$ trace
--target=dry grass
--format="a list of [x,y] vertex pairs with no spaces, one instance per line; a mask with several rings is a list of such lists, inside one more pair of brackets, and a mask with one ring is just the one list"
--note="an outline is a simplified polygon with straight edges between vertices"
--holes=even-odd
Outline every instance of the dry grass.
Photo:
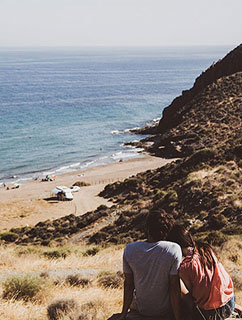
[[[47,307],[54,301],[60,299],[72,299],[77,302],[80,307],[81,313],[86,316],[86,320],[102,320],[107,319],[113,312],[117,312],[121,309],[122,295],[122,290],[109,288],[100,288],[96,280],[101,272],[119,271],[122,267],[122,253],[123,249],[120,247],[115,247],[102,249],[94,256],[82,256],[87,249],[85,246],[76,246],[71,248],[71,254],[65,258],[55,259],[50,260],[42,254],[48,249],[44,247],[23,247],[10,246],[6,247],[0,247],[0,259],[1,285],[0,294],[2,297],[3,291],[3,281],[11,275],[31,275],[33,274],[47,278],[46,283],[53,283],[48,288],[46,295],[34,301],[28,301],[9,299],[11,300],[0,300],[0,319],[11,320],[47,320]],[[73,274],[73,269],[76,272],[80,271],[83,274],[87,273],[88,277],[92,282],[90,286],[70,286],[66,280],[68,279],[68,274]],[[52,275],[53,271],[61,274],[57,277]],[[89,275],[90,269],[92,271]]]
[[4,248],[5,247],[0,247],[0,272],[8,271],[27,272],[38,272],[55,270],[78,269],[91,269],[96,268],[100,270],[120,271],[122,267],[122,249],[118,246],[116,250],[114,247],[104,249],[94,256],[84,256],[81,254],[87,250],[84,246],[76,247],[71,247],[71,254],[64,259],[50,259],[43,257],[43,252],[48,249],[41,247],[32,247],[28,250],[23,250],[23,253],[19,254],[19,250],[15,245]]
[[240,236],[236,236],[238,237],[234,237],[225,243],[222,247],[218,248],[216,248],[216,251],[221,261],[231,276],[233,280],[235,291],[236,300],[237,304],[242,305],[242,241],[241,243],[242,237]]
[[[86,317],[85,320],[105,320],[112,314],[120,311],[122,302],[122,290],[119,288],[104,288],[99,286],[98,281],[101,275],[119,272],[122,268],[122,256],[123,248],[118,246],[101,249],[95,256],[82,256],[87,249],[85,246],[72,246],[70,255],[65,258],[55,259],[51,260],[43,256],[43,252],[48,249],[44,247],[23,247],[9,246],[7,247],[0,247],[0,268],[1,276],[0,280],[2,285],[5,278],[11,274],[21,274],[34,275],[45,277],[52,283],[48,288],[46,295],[37,301],[8,300],[0,299],[0,319],[11,320],[48,320],[47,307],[54,301],[61,299],[73,299],[80,306],[81,314]],[[242,305],[242,281],[241,277],[242,261],[242,252],[241,238],[235,237],[226,243],[221,248],[217,248],[217,252],[221,260],[232,277],[234,281],[236,291],[237,303]],[[79,271],[81,276],[86,273],[85,278],[91,280],[90,286],[70,286],[66,280],[68,277],[67,271],[72,275]],[[61,273],[58,277],[54,276],[53,272]],[[0,290],[1,297],[3,288],[1,284]]]

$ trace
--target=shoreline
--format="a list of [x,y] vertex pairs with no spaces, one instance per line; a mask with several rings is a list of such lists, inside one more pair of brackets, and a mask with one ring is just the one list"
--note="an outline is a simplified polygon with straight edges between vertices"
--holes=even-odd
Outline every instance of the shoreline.
[[[43,182],[39,180],[26,181],[18,189],[12,189],[0,188],[0,231],[5,231],[11,228],[29,225],[34,225],[41,221],[56,219],[71,214],[80,215],[96,209],[99,205],[113,206],[112,202],[98,196],[98,195],[107,184],[122,180],[138,173],[158,168],[176,159],[165,159],[146,155],[143,157],[135,158],[119,162],[111,163],[81,170],[78,170],[58,175],[54,181],[47,181]],[[77,192],[73,193],[74,199],[71,201],[59,201],[51,196],[51,191],[57,186],[64,186],[71,187],[76,181],[82,181],[91,185],[83,187]]]
[[[67,164],[58,165],[52,168],[23,173],[16,173],[7,177],[0,177],[0,187],[7,186],[11,187],[15,184],[21,184],[35,180],[44,178],[48,175],[52,175],[57,176],[62,175],[68,173],[73,173],[76,171],[80,171],[97,167],[104,165],[114,164],[119,161],[125,161],[144,157],[148,153],[145,153],[143,148],[140,148],[132,146],[126,146],[126,149],[117,151],[110,155],[97,157],[93,159],[88,161],[84,161],[83,163],[79,162],[75,162]],[[131,129],[127,129],[128,131],[133,130]]]

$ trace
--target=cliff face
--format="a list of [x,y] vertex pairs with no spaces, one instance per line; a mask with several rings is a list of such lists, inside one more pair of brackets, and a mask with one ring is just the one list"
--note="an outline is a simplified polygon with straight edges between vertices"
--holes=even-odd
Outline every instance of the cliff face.
[[242,72],[238,72],[229,76],[220,78],[211,84],[207,86],[195,96],[187,103],[179,107],[176,111],[175,121],[180,121],[176,125],[162,133],[151,137],[145,140],[154,143],[146,147],[148,151],[158,156],[167,157],[182,157],[190,155],[195,151],[204,148],[218,147],[226,144],[231,139],[233,139],[240,134],[242,136],[241,128],[242,118]]
[[179,111],[182,108],[193,99],[196,95],[202,91],[209,85],[215,82],[219,79],[223,77],[231,75],[236,73],[242,71],[242,44],[236,48],[228,54],[221,60],[214,64],[208,69],[199,76],[196,80],[193,87],[189,90],[183,91],[182,95],[174,99],[170,106],[169,106],[164,109],[162,119],[161,119],[157,129],[157,133],[163,133],[167,131],[167,130],[176,126],[182,122],[184,113],[187,109],[185,108],[183,113]]

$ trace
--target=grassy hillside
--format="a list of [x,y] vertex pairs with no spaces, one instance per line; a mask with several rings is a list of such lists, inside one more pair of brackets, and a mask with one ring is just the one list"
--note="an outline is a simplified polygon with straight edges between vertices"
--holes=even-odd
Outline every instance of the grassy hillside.
[[[112,245],[105,248],[100,246],[70,245],[66,244],[60,247],[32,246],[16,246],[0,247],[0,258],[2,262],[0,266],[1,273],[0,282],[0,318],[11,320],[47,320],[47,309],[52,310],[50,306],[59,305],[70,306],[69,315],[52,319],[106,320],[112,314],[120,311],[122,304],[122,287],[123,281],[121,272],[122,268],[122,260],[123,246]],[[242,282],[239,276],[239,269],[242,263],[241,242],[236,238],[229,241],[220,248],[216,248],[218,255],[226,268],[232,276],[235,286],[237,303],[242,304]],[[79,314],[80,318],[73,318],[74,314]]]
[[[135,144],[146,148],[148,152],[157,156],[180,158],[178,160],[158,169],[144,172],[123,181],[107,185],[100,195],[111,200],[115,205],[110,208],[102,206],[81,216],[70,215],[57,220],[42,222],[33,227],[15,228],[0,235],[2,245],[7,243],[43,245],[47,248],[58,246],[62,247],[63,243],[84,243],[103,247],[112,244],[122,244],[135,240],[145,238],[145,217],[150,210],[157,208],[164,209],[167,213],[170,220],[179,221],[185,223],[196,237],[205,240],[218,248],[232,275],[237,292],[241,292],[241,258],[239,254],[241,250],[242,218],[242,83],[241,60],[242,46],[239,46],[230,54],[209,69],[196,80],[193,88],[174,101],[164,114],[164,118],[159,125],[151,130],[152,135]],[[169,114],[173,114],[169,126]]]

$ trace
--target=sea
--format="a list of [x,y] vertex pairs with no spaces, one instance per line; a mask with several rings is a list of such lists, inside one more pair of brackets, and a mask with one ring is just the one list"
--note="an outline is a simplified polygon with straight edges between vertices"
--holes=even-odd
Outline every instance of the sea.
[[55,175],[105,164],[143,156],[142,150],[124,146],[125,142],[140,140],[143,136],[130,133],[130,129],[146,126],[161,117],[163,109],[171,103],[174,98],[193,85],[195,79],[214,62],[221,58],[233,48],[227,47],[204,46],[197,47],[122,48],[0,48],[0,184],[20,183],[50,174]]

